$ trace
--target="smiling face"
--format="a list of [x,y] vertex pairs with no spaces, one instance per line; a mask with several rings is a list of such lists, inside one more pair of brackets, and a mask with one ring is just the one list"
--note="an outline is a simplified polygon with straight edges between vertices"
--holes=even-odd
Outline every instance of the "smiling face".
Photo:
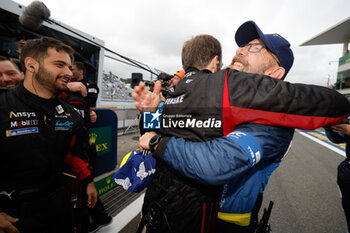
[[[268,69],[272,67],[279,66],[276,56],[266,49],[261,39],[254,39],[246,46],[238,48],[230,66],[230,68],[250,73],[265,74]],[[254,46],[260,47],[259,48],[254,50]],[[249,46],[252,45],[253,47]]]
[[39,68],[37,72],[34,76],[35,81],[40,87],[45,89],[45,90],[53,95],[55,95],[62,91],[68,90],[67,84],[72,77],[72,65],[70,57],[66,52],[62,51],[56,51],[56,49],[50,48],[48,50],[48,56],[47,56],[39,62]]
[[15,87],[23,78],[22,74],[20,72],[11,61],[3,60],[4,61],[0,61],[0,87],[4,87],[11,88]]

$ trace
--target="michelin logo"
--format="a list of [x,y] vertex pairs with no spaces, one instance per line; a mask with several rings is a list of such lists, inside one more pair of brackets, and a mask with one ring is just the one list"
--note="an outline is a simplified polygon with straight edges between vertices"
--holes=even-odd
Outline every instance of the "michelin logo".
[[12,130],[7,130],[6,133],[6,137],[18,136],[19,135],[29,134],[38,133],[39,131],[38,127],[34,127],[30,128],[23,128]]

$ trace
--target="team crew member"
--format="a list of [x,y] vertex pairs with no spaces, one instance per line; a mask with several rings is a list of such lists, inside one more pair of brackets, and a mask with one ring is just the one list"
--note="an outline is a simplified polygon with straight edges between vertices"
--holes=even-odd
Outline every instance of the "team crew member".
[[178,84],[180,81],[181,80],[184,78],[185,72],[184,70],[179,70],[175,72],[173,78],[171,78],[169,83],[169,87],[172,87]]
[[350,130],[349,117],[343,123],[335,126],[331,128],[327,128],[326,133],[327,137],[334,143],[346,143],[346,159],[338,165],[337,182],[341,192],[341,199],[347,223],[348,233],[350,229]]
[[94,83],[85,78],[86,70],[84,63],[78,61],[74,63],[72,73],[73,71],[73,76],[72,81],[75,81],[80,82],[86,86],[87,91],[87,95],[85,99],[85,101],[88,107],[93,108],[91,107],[96,107],[96,103],[99,91],[99,90],[98,86]]
[[[282,122],[275,117],[280,114],[286,117],[293,112],[308,121],[314,119],[313,115],[324,116],[324,121],[315,123],[320,125],[338,122],[347,112],[340,109],[350,107],[344,97],[335,92],[324,88],[304,85],[293,85],[259,75],[252,75],[231,70],[222,71],[214,74],[221,62],[220,53],[209,54],[209,61],[203,66],[198,61],[194,63],[185,59],[186,53],[186,46],[196,46],[196,40],[203,40],[206,36],[199,36],[184,44],[183,55],[184,67],[187,72],[185,76],[186,82],[180,82],[174,92],[170,92],[173,102],[164,105],[164,115],[190,115],[197,120],[205,121],[208,117],[217,119],[212,126],[205,129],[197,128],[190,129],[181,127],[161,129],[165,135],[172,135],[196,141],[208,140],[232,131],[236,124],[242,123],[246,120],[261,123],[291,126],[289,121]],[[182,232],[186,231],[195,232],[212,232],[215,224],[215,204],[212,200],[215,196],[215,187],[210,194],[208,187],[198,185],[192,180],[188,180],[171,171],[161,160],[157,160],[157,168],[151,184],[146,191],[143,213],[145,223],[150,232],[160,232],[165,231]],[[335,120],[331,112],[322,112],[323,107],[316,110],[308,108],[302,113],[297,110],[298,101],[294,100],[296,92],[300,97],[309,95],[308,91],[315,89],[320,91],[323,99],[331,102],[334,96],[342,103],[337,108],[339,115]],[[287,130],[284,146],[280,151],[275,151],[280,159],[287,149],[293,134],[293,130]],[[155,135],[149,143],[150,136],[146,136],[146,142],[140,142],[141,146],[146,149],[155,148],[155,143],[159,142],[159,136]],[[163,154],[167,140],[163,138],[155,153],[158,157]],[[288,61],[288,69],[281,74],[281,67],[277,64],[276,71],[280,78],[284,77],[291,66],[293,61]],[[146,218],[153,212],[158,212],[157,225],[150,225],[149,219],[153,216]],[[285,90],[289,93],[281,94],[287,99],[276,99],[273,92],[278,90]],[[206,50],[201,45],[198,50],[188,49],[188,51],[197,51],[193,55],[194,59]],[[189,160],[180,160],[180,164],[186,163],[190,167],[198,164]],[[228,163],[226,159],[219,159],[209,166],[216,167],[214,163]],[[252,129],[245,127],[246,132],[260,131],[259,126]],[[267,102],[262,102],[250,97],[250,95],[259,96]],[[271,132],[280,132],[278,136],[284,135],[283,129],[275,129]],[[296,127],[313,127],[303,122]],[[288,110],[283,108],[284,101],[290,103]],[[250,167],[260,160],[246,159],[251,162]],[[248,110],[247,105],[261,111]],[[239,114],[238,109],[246,113],[244,117]],[[272,110],[277,112],[267,114],[263,112]],[[204,174],[209,178],[216,179],[209,174]],[[202,151],[193,150],[192,153],[201,153]],[[186,106],[195,106],[198,108],[186,108]],[[136,93],[136,101],[141,96]],[[249,93],[249,90],[255,90],[255,93]],[[196,64],[190,67],[185,64]],[[206,168],[200,168],[205,173]],[[222,111],[229,108],[229,112]],[[272,54],[269,61],[273,60]],[[259,194],[259,190],[253,193]],[[219,126],[215,127],[217,121]],[[274,169],[276,165],[269,168]],[[255,201],[253,196],[253,207]],[[258,147],[257,152],[261,151]],[[309,96],[312,98],[321,98]],[[229,174],[224,178],[228,178]]]
[[[86,184],[71,176],[66,176],[65,179],[67,188],[71,193],[72,206],[74,206],[73,211],[73,223],[77,233],[94,232],[104,226],[112,222],[112,217],[108,215],[100,199],[98,197],[96,204],[93,208],[87,208],[85,203],[86,198],[86,193],[82,191],[86,185]],[[76,109],[78,110],[83,119],[85,130],[89,133],[91,123],[95,123],[97,119],[97,115],[92,108],[96,106],[96,102],[99,89],[94,83],[90,82],[85,79],[86,69],[84,63],[80,62],[75,62],[72,67],[73,76],[72,80],[76,82],[81,83],[87,88],[87,96],[83,96],[78,92],[72,93],[71,91],[66,97],[64,92],[61,96]],[[96,158],[96,146],[90,141],[89,153],[90,165],[95,166]],[[69,174],[72,173],[71,169],[65,167],[65,171]],[[90,225],[90,219],[92,220]]]
[[7,58],[2,56],[0,56],[0,87],[4,87],[11,88],[15,87],[22,79],[23,81],[23,74],[19,69],[15,63]]
[[43,233],[48,232],[72,232],[70,209],[68,197],[62,187],[62,170],[64,162],[68,163],[76,176],[87,184],[86,190],[88,199],[86,204],[91,208],[95,205],[97,194],[92,178],[87,154],[88,140],[86,132],[83,128],[82,120],[78,112],[56,95],[67,90],[67,84],[72,76],[71,68],[74,53],[72,48],[53,38],[42,38],[28,41],[22,50],[21,61],[25,75],[24,82],[19,83],[15,88],[1,91],[0,96],[0,104],[1,108],[0,115],[0,145],[2,149],[0,160],[0,217],[0,230],[7,232],[16,228],[22,233],[29,232]]

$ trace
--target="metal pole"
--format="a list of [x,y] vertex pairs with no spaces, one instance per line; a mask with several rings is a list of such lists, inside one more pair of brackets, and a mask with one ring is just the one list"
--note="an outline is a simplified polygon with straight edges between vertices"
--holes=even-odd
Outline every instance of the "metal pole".
[[343,51],[343,56],[348,53],[348,45],[350,41],[350,39],[346,39],[344,40]]

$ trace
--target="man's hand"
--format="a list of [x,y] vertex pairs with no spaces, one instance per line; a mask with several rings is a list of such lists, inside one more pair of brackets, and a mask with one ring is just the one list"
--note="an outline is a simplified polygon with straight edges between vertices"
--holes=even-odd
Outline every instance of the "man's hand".
[[88,199],[87,201],[87,205],[89,208],[93,208],[95,205],[97,201],[97,192],[94,182],[92,182],[88,184],[86,190]]
[[350,125],[348,124],[339,124],[337,125],[332,127],[332,129],[334,132],[341,133],[348,135],[350,135]]
[[2,212],[0,212],[0,233],[20,233],[18,229],[17,228],[13,226],[13,222],[14,223],[18,222],[18,218],[14,218]]
[[161,89],[161,82],[157,81],[154,86],[154,88],[153,92],[151,92],[146,88],[145,83],[141,82],[139,85],[134,87],[134,92],[132,93],[132,97],[134,98],[137,109],[142,113],[145,111],[156,111],[157,108],[159,104],[163,101],[164,101],[164,96],[163,98],[160,91]]
[[67,85],[67,86],[71,92],[78,92],[84,97],[88,96],[87,95],[87,89],[85,85],[83,83],[79,82],[69,82]]
[[150,140],[153,136],[157,135],[157,133],[156,133],[152,131],[153,132],[148,132],[142,135],[139,140],[138,142],[138,146],[141,151],[146,150],[150,150],[149,144]]
[[97,120],[97,116],[96,112],[93,111],[91,107],[90,109],[90,123],[95,123]]

